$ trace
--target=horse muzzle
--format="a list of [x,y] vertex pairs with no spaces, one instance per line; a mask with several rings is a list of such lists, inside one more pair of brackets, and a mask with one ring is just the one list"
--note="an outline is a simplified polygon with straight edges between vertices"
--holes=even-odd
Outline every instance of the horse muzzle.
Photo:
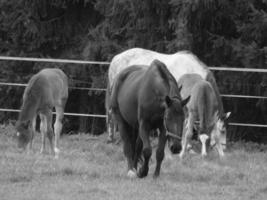
[[181,149],[182,149],[181,142],[181,137],[178,136],[172,133],[167,131],[166,133],[166,137],[167,136],[173,140],[170,141],[169,139],[169,147],[170,151],[174,154],[176,154],[180,153]]

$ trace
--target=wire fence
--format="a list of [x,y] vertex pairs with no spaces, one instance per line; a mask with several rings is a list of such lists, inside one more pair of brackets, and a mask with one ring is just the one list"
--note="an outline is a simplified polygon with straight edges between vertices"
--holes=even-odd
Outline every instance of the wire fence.
[[[75,64],[86,65],[84,64],[99,65],[107,65],[107,67],[110,63],[111,62],[93,61],[76,60],[64,59],[40,58],[20,57],[19,57],[0,56],[0,60],[11,61],[16,61],[37,62],[46,62]],[[246,72],[267,73],[267,69],[240,68],[220,67],[209,67],[210,70],[217,71],[225,71]],[[229,98],[236,98],[257,99],[267,99],[267,97],[261,96],[243,95],[225,94],[221,94],[222,97]],[[65,115],[70,116],[90,117],[105,118],[106,118],[106,115],[95,114],[69,113],[64,113]],[[240,123],[231,122],[230,121],[229,125],[236,126],[257,127],[262,127],[266,128],[267,126],[267,125],[263,124]],[[105,92],[107,90],[104,88],[100,88],[78,87],[68,87],[71,89],[83,90],[96,91],[101,91]],[[0,85],[7,86],[16,86],[25,87],[28,85],[24,83],[14,83],[0,82]],[[0,111],[5,112],[20,112],[20,110],[16,109],[12,109],[0,108]]]

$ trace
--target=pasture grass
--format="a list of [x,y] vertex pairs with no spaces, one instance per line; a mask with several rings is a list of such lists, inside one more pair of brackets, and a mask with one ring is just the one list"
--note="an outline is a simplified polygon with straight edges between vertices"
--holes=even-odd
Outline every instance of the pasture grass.
[[201,200],[240,199],[244,200],[249,199],[267,199],[267,146],[250,143],[238,143],[230,145],[227,151],[225,159],[219,159],[216,152],[212,152],[208,157],[204,159],[199,155],[188,155],[181,161],[176,155],[172,155],[166,150],[166,157],[162,163],[161,174],[157,180],[152,178],[155,166],[155,150],[150,163],[150,169],[148,177],[141,179],[130,179],[126,177],[126,162],[122,152],[121,144],[106,144],[107,135],[102,135],[98,137],[83,134],[79,135],[63,136],[60,142],[61,153],[59,159],[55,159],[49,154],[40,155],[40,134],[35,137],[33,153],[27,154],[18,152],[13,130],[1,127],[0,130],[0,200],[14,200],[18,199],[33,200],[58,200],[62,199],[66,200],[71,199],[79,200],[86,199],[139,199],[153,200],[162,199],[176,199],[185,200],[194,199]]

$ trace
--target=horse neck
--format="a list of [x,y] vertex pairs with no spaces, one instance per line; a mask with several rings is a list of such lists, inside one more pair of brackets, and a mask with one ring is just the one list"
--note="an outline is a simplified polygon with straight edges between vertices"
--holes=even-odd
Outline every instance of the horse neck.
[[161,76],[163,79],[167,84],[169,88],[169,96],[172,97],[176,97],[180,99],[181,99],[181,97],[179,89],[176,81],[172,74],[170,72],[165,65],[157,65],[159,71]]
[[35,97],[30,97],[32,98],[25,98],[23,102],[23,104],[21,108],[21,111],[19,117],[19,121],[26,121],[30,120],[31,121],[34,117],[36,115],[37,109],[37,101]]

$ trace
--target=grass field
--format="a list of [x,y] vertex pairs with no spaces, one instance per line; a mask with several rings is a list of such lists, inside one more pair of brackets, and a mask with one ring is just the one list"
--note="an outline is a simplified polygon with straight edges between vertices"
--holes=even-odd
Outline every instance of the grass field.
[[219,160],[216,153],[212,153],[208,158],[203,159],[198,155],[187,155],[183,161],[179,160],[177,156],[172,156],[168,155],[163,161],[161,174],[159,178],[155,180],[151,177],[155,166],[155,152],[153,152],[153,157],[151,162],[149,176],[143,179],[130,179],[126,177],[126,163],[122,151],[121,144],[106,144],[106,135],[95,137],[88,135],[63,136],[60,143],[61,151],[60,157],[57,161],[51,155],[41,155],[38,153],[40,148],[40,134],[36,138],[33,153],[29,154],[19,153],[16,147],[16,142],[13,135],[14,131],[9,127],[0,128],[0,200],[14,200],[18,199],[33,200],[65,200],[96,199],[100,200],[105,199],[151,199],[155,200],[159,199],[200,200],[240,199],[244,200],[249,199],[267,199],[267,146],[254,144],[237,143],[229,147],[225,159]]

